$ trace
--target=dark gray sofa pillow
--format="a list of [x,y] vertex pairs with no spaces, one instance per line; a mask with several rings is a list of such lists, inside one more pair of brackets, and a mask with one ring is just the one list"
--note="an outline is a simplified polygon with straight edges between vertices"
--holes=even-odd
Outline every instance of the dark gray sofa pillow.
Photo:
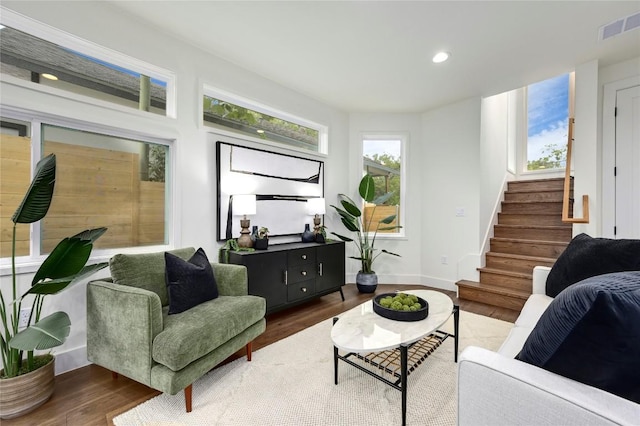
[[599,388],[640,404],[640,271],[633,271],[594,276],[571,286],[556,297],[542,315],[516,358],[520,360],[594,387]]
[[555,297],[563,290],[573,284],[593,276],[616,272],[640,270],[640,240],[630,239],[619,239],[593,238],[586,234],[582,233],[573,238],[563,253],[559,256],[548,275],[546,283],[546,294],[551,297]]
[[218,297],[218,291],[212,267],[203,249],[200,247],[190,259],[184,260],[170,253],[165,253],[166,275],[166,282],[169,299],[169,315],[180,313],[200,304]]

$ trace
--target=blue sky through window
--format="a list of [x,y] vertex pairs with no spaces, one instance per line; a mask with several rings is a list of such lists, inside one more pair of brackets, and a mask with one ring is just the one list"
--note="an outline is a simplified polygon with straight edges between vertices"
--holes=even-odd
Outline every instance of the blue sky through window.
[[559,147],[566,145],[568,130],[569,100],[569,73],[560,76],[527,86],[527,110],[528,130],[527,157],[528,161],[539,159],[544,155],[545,146],[552,145]]

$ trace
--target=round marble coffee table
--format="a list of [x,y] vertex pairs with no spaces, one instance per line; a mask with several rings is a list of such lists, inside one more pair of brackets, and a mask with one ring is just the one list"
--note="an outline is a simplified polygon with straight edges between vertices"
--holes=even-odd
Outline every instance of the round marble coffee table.
[[[457,362],[458,348],[459,309],[448,296],[440,292],[429,290],[408,290],[401,292],[413,294],[426,300],[429,305],[429,313],[426,319],[418,321],[397,321],[385,318],[374,312],[372,299],[346,312],[338,318],[334,318],[334,324],[331,331],[331,336],[334,346],[334,382],[338,385],[338,361],[341,360],[375,377],[402,392],[402,425],[406,423],[407,376],[449,337],[454,337],[454,361]],[[438,330],[452,315],[454,316],[454,335]],[[400,366],[395,362],[399,358]],[[341,350],[347,353],[340,354]],[[389,380],[386,376],[392,376]]]

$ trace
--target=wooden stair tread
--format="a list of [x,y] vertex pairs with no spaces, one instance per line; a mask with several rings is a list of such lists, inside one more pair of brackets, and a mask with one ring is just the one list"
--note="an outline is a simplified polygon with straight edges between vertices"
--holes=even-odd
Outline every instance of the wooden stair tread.
[[542,199],[544,200],[530,200],[508,201],[502,201],[503,204],[509,204],[507,205],[516,204],[555,204],[562,203],[562,201],[560,200],[546,200]]
[[544,262],[554,262],[557,260],[553,258],[542,257],[538,256],[531,256],[523,255],[489,251],[485,254],[488,256],[508,258],[523,260],[535,261]]
[[508,183],[516,184],[519,183],[546,183],[556,181],[560,181],[564,182],[564,177],[559,177],[557,178],[547,178],[531,179],[516,181],[509,181]]
[[527,279],[532,279],[532,274],[528,273],[516,272],[503,269],[493,268],[482,267],[477,269],[478,271],[497,274]]
[[494,225],[494,227],[514,229],[529,229],[552,230],[556,230],[560,231],[572,228],[572,224],[568,224],[560,225],[534,225],[512,224],[498,224]]
[[568,242],[549,241],[543,240],[532,240],[526,239],[508,238],[504,238],[494,237],[490,239],[499,242],[511,242],[525,244],[542,244],[549,245],[564,246],[568,245]]
[[469,288],[507,296],[524,300],[525,300],[532,294],[529,292],[523,291],[511,288],[503,287],[495,285],[489,284],[485,284],[474,281],[466,280],[460,280],[455,284],[460,287],[465,287]]

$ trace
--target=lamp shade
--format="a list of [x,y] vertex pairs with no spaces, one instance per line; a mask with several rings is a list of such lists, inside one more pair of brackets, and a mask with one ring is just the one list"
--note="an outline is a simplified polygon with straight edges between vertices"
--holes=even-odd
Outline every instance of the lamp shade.
[[315,214],[321,215],[325,214],[325,198],[311,198],[307,200],[306,210],[309,215],[317,215]]
[[256,196],[253,194],[240,194],[238,195],[233,195],[233,215],[256,215]]

